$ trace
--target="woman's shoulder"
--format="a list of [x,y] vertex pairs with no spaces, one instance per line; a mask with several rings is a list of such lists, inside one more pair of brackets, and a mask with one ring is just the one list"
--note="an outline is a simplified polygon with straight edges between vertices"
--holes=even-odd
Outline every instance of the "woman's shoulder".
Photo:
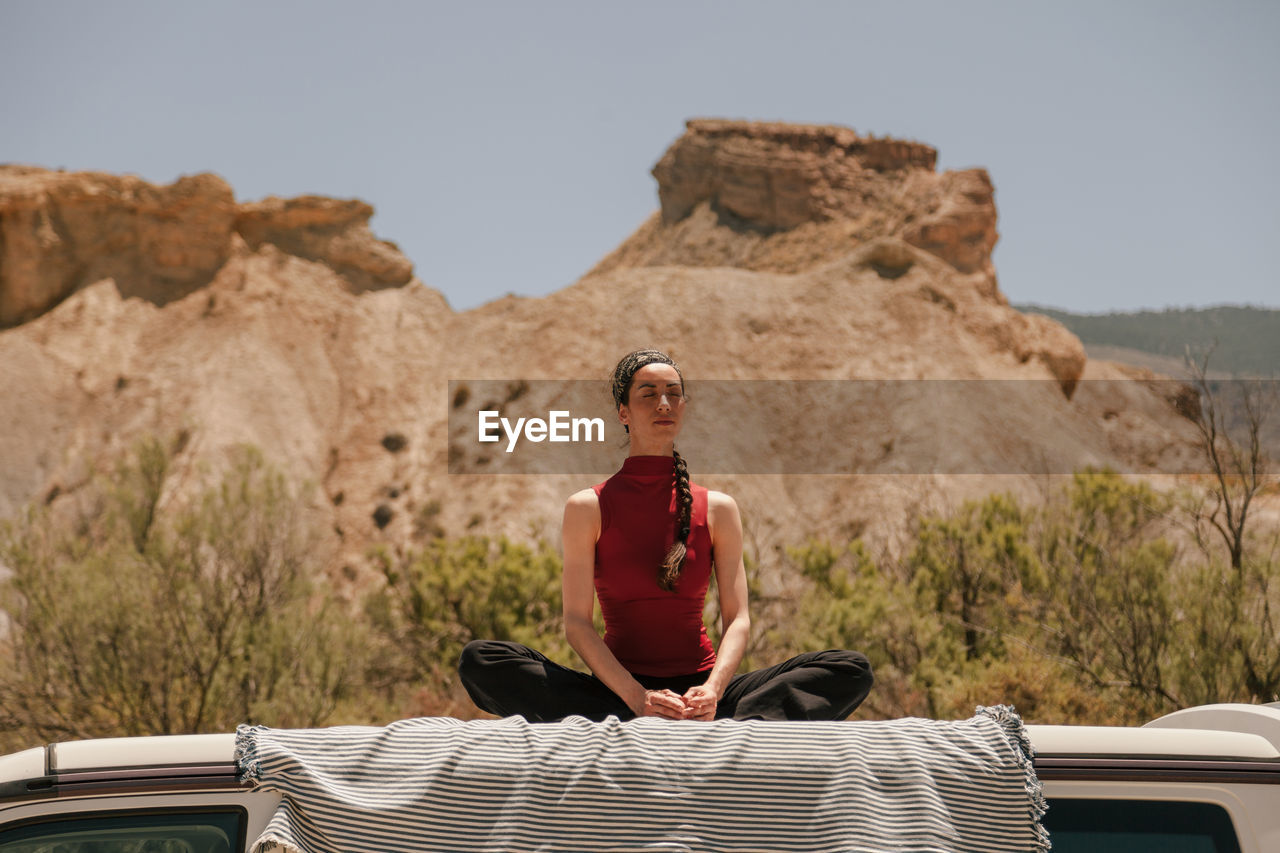
[[590,487],[578,491],[569,496],[566,502],[566,511],[575,510],[579,512],[586,511],[593,511],[598,512],[600,503],[597,487]]
[[589,488],[574,493],[566,501],[563,520],[563,532],[566,538],[572,536],[593,534],[593,538],[598,535],[601,525],[601,511],[599,499],[595,491]]
[[707,510],[709,516],[715,516],[729,514],[737,516],[739,512],[737,502],[727,493],[708,489],[707,494]]
[[707,525],[714,545],[720,545],[727,542],[740,542],[742,534],[741,519],[736,501],[726,493],[708,489],[707,498]]

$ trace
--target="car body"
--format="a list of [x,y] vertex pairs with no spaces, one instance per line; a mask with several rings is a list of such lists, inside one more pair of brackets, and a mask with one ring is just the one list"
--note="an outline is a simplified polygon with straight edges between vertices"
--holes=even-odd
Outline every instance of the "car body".
[[1178,711],[1139,727],[1027,726],[1036,753],[1035,768],[1050,806],[1044,819],[1057,851],[1196,851],[1274,853],[1280,850],[1280,703],[1271,705],[1212,705]]
[[[1217,853],[1273,853],[1280,850],[1280,705],[1212,705],[1180,711],[1139,727],[1027,726],[1036,753],[1035,766],[1050,807],[1045,819],[1057,851],[1213,851]],[[198,853],[241,853],[263,832],[279,804],[279,795],[256,790],[236,777],[235,734],[215,734],[71,741],[35,748],[0,758],[0,853],[44,853],[89,850],[99,853],[156,850]]]

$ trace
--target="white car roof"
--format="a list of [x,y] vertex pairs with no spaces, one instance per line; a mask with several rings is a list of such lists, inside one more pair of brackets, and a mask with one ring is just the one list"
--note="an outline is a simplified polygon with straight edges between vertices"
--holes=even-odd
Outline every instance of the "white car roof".
[[[1026,730],[1038,755],[1221,758],[1253,760],[1280,760],[1280,706],[1238,705],[1212,705],[1178,711],[1139,727],[1028,725]],[[36,778],[50,773],[162,766],[233,764],[234,760],[235,734],[207,734],[118,738],[62,742],[47,748],[34,748],[0,758],[0,782]]]
[[1143,728],[1188,728],[1251,733],[1267,739],[1275,748],[1280,749],[1280,703],[1257,705],[1228,703],[1199,706],[1174,712],[1147,723]]
[[1097,756],[1215,758],[1229,758],[1251,760],[1280,759],[1280,751],[1264,737],[1252,733],[1197,729],[1028,725],[1027,731],[1038,756]]
[[93,770],[152,765],[197,765],[229,763],[234,760],[235,734],[205,734],[115,738],[62,742],[55,745],[54,769],[59,771],[80,770]]
[[56,772],[69,772],[164,766],[201,766],[230,764],[234,762],[235,734],[191,735],[129,737],[60,742],[49,747],[39,747],[0,757],[0,783],[37,778]]
[[38,778],[45,775],[45,749],[37,747],[0,757],[0,783]]

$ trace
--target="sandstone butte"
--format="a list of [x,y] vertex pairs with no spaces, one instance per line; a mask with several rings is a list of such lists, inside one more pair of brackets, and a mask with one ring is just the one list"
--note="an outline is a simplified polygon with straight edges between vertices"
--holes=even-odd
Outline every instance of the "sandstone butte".
[[[309,506],[333,546],[327,571],[339,584],[367,578],[370,544],[404,547],[433,529],[556,539],[563,499],[619,465],[621,432],[611,433],[593,473],[511,476],[449,473],[450,456],[481,465],[447,417],[463,398],[448,380],[601,380],[598,399],[607,414],[605,376],[622,352],[649,345],[666,349],[683,364],[697,407],[699,380],[1037,380],[998,418],[953,419],[933,402],[797,411],[776,383],[699,423],[705,454],[687,451],[695,478],[739,498],[750,545],[764,565],[780,547],[817,535],[863,534],[888,543],[912,511],[945,508],[997,489],[1037,495],[1051,479],[1035,474],[1045,446],[1070,446],[1097,463],[1151,473],[1195,453],[1189,424],[1150,373],[1087,358],[1079,341],[1057,322],[1009,307],[990,259],[998,234],[992,182],[984,169],[937,173],[935,149],[919,143],[867,137],[841,127],[693,120],[653,169],[662,206],[631,237],[572,285],[543,298],[507,297],[462,313],[414,276],[411,261],[369,231],[370,205],[313,196],[239,203],[223,179],[203,173],[160,187],[130,176],[0,166],[0,518],[31,502],[72,502],[89,478],[146,432],[184,437],[167,493],[176,501],[236,443],[254,443],[298,482],[312,484]],[[815,426],[834,447],[865,442],[881,458],[864,475],[717,473],[711,457],[755,428],[770,431],[769,446],[784,449],[811,442]],[[930,472],[929,459],[988,459],[965,477]],[[551,383],[535,384],[522,402],[538,411],[557,404]]]

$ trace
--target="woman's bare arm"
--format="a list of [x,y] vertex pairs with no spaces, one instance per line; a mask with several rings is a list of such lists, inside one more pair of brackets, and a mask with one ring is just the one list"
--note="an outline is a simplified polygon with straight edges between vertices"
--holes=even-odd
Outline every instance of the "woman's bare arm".
[[722,635],[715,664],[704,684],[690,689],[684,697],[690,708],[686,716],[695,719],[713,719],[717,703],[740,665],[749,638],[750,626],[747,583],[743,555],[743,536],[739,510],[734,499],[724,493],[709,491],[708,496],[708,522],[714,550],[714,562],[720,606]]

